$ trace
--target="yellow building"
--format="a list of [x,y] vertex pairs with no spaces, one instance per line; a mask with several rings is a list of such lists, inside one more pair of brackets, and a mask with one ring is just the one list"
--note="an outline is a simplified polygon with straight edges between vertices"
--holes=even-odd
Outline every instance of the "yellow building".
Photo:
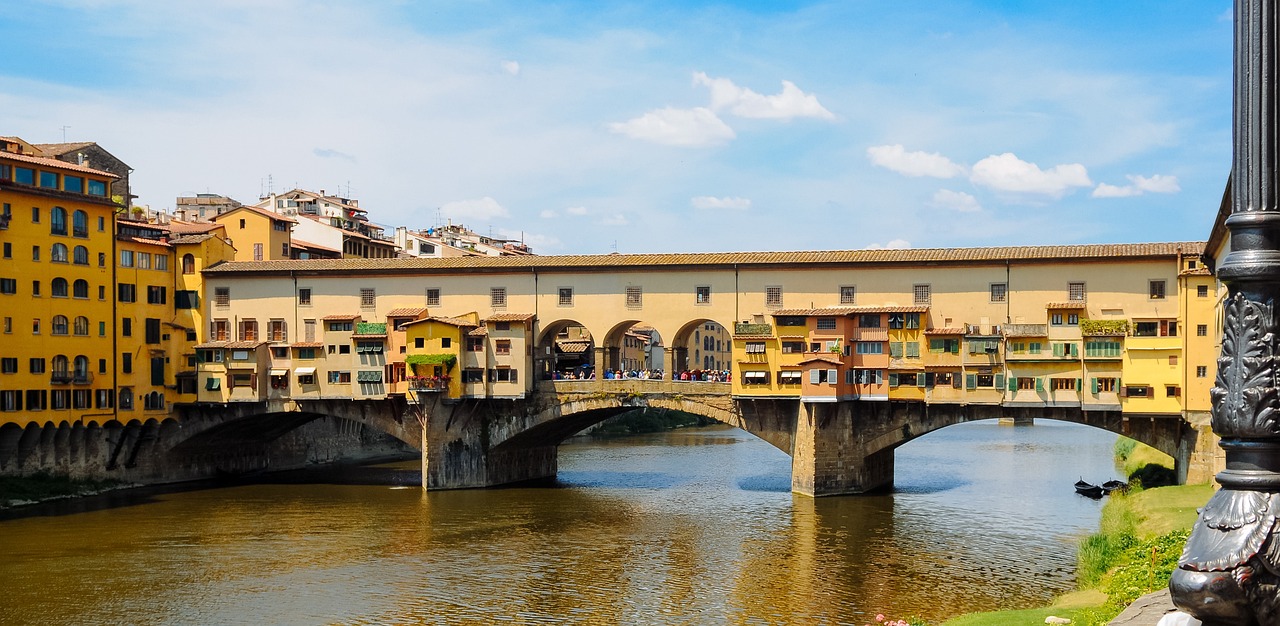
[[224,227],[226,236],[234,245],[236,252],[235,261],[259,261],[286,260],[291,259],[292,225],[297,222],[294,218],[267,210],[251,206],[239,206],[213,217],[211,221]]
[[17,425],[104,422],[115,418],[116,398],[113,367],[113,340],[116,330],[113,312],[114,214],[120,207],[111,200],[114,174],[41,156],[38,150],[16,138],[0,138],[0,409],[0,423]]

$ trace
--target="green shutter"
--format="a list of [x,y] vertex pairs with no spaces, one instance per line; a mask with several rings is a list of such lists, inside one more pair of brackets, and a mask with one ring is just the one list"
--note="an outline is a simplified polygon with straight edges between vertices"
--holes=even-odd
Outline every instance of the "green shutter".
[[916,376],[916,386],[920,388],[925,388],[925,381],[926,375],[923,373],[918,373]]
[[889,377],[889,387],[897,387],[899,384],[899,378],[897,373],[890,372]]
[[1092,384],[1092,393],[1096,396],[1099,392],[1100,388],[1100,384],[1098,378],[1095,377],[1091,378]]
[[952,376],[952,384],[953,388],[957,389],[961,388],[961,376],[959,372],[955,372]]
[[1053,343],[1052,346],[1053,352],[1053,356],[1058,357],[1064,356],[1064,344],[1060,343]]
[[1017,381],[1015,377],[1010,376],[1008,379],[1008,391],[1013,392],[1017,390]]
[[1044,377],[1036,377],[1036,392],[1044,392]]
[[945,339],[935,339],[929,339],[929,349],[931,353],[940,353],[945,351],[946,347],[946,343]]
[[965,381],[966,389],[973,390],[977,388],[976,374],[965,374]]
[[952,342],[950,348],[950,353],[959,355],[960,351],[960,340],[956,339],[957,340],[949,340]]
[[1077,382],[1077,386],[1076,388],[1079,392],[1083,392],[1083,379],[1078,377]]
[[[994,387],[997,389],[1003,388],[1005,383],[1005,378],[1004,374],[995,374]],[[1014,379],[1010,378],[1010,382],[1012,383]]]
[[889,345],[890,356],[894,358],[901,358],[903,355],[903,346],[902,342],[890,342]]

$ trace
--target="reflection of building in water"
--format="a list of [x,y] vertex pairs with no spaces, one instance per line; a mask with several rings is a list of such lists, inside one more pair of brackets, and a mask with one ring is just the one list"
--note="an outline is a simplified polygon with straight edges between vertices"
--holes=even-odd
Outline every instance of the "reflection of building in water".
[[721,370],[730,369],[732,341],[728,332],[724,327],[715,322],[708,321],[702,324],[690,337],[687,346],[689,358],[688,365],[689,369]]

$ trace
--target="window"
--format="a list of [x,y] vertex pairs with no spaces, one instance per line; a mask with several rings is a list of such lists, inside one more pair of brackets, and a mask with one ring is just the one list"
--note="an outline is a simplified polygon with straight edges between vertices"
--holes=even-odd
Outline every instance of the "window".
[[106,253],[98,253],[98,267],[106,267]]
[[121,337],[131,337],[132,331],[132,318],[125,317],[121,321]]
[[151,263],[151,254],[144,252],[138,252],[136,256],[136,266],[140,269],[150,269]]
[[919,305],[922,304],[929,304],[931,300],[931,286],[927,284],[919,284],[913,286],[914,303]]
[[494,352],[498,355],[509,355],[511,352],[511,340],[507,339],[500,339],[495,341],[494,346]]
[[1178,362],[1178,355],[1170,355],[1168,358],[1168,362],[1170,366],[1177,366]]
[[32,335],[39,335],[41,331],[40,328],[41,322],[40,318],[34,318],[32,324]]
[[1166,397],[1180,397],[1181,395],[1180,387],[1171,385],[1166,385]]
[[124,303],[129,303],[136,302],[136,286],[133,284],[125,284],[123,283],[118,285],[118,301]]
[[879,370],[855,369],[853,383],[864,385],[877,385],[883,383],[883,372]]
[[[742,383],[744,386],[755,385],[768,385],[770,376],[768,372],[762,371],[744,371],[742,375]],[[796,374],[800,374],[800,372],[796,372]]]
[[195,309],[199,308],[199,296],[197,291],[191,290],[180,290],[175,292],[175,309]]
[[[777,326],[805,326],[805,318],[800,316],[777,316],[774,318]],[[709,325],[708,326],[708,330],[710,330]]]
[[83,193],[84,185],[84,178],[75,176],[64,175],[63,180],[63,187],[64,191],[79,193]]
[[227,341],[229,332],[229,321],[225,319],[216,319],[211,322],[210,339],[214,341]]
[[489,370],[489,378],[491,382],[518,382],[518,377],[517,370],[509,368],[498,368]]
[[88,187],[87,192],[90,195],[105,197],[107,194],[107,184],[103,181],[93,179],[89,179],[87,186]]
[[884,342],[856,342],[856,354],[884,354]]
[[12,244],[9,242],[5,242],[3,245],[3,258],[8,259],[12,259]]
[[218,307],[228,307],[230,299],[230,287],[216,287],[214,291],[214,304]]
[[263,260],[263,243],[253,243],[253,260],[258,261]]
[[745,353],[750,354],[765,354],[765,342],[746,342],[744,348]]
[[1207,377],[1207,366],[1196,366],[1196,378],[1203,378]]
[[1208,297],[1209,293],[1209,289],[1207,285],[1198,285],[1197,288],[1197,297],[1202,297],[1200,298]]
[[1071,326],[1075,326],[1079,325],[1079,314],[1067,314],[1067,325]]
[[328,374],[328,382],[331,384],[347,384],[351,382],[351,376],[349,371],[330,371]]
[[145,343],[150,344],[159,344],[161,341],[161,333],[160,320],[156,318],[144,318],[145,339]]
[[1050,389],[1053,391],[1074,391],[1077,386],[1077,379],[1073,378],[1050,378]]
[[269,327],[267,340],[281,342],[287,341],[287,326],[285,320],[279,319],[274,319],[269,321]]
[[[34,185],[35,176],[34,170],[30,168],[20,167],[13,167],[14,181],[21,184],[30,185]],[[32,221],[38,222],[38,218]]]
[[33,374],[41,374],[46,372],[46,360],[43,358],[29,358],[29,372]]
[[445,338],[441,338],[441,344],[442,348],[451,348],[451,338],[447,337],[443,337]]
[[154,269],[161,271],[167,271],[168,267],[168,259],[167,255],[163,254],[155,254],[154,257],[155,265]]
[[765,290],[765,306],[772,308],[780,308],[783,304],[783,290],[781,286],[768,286]]
[[816,330],[835,330],[837,326],[836,319],[835,317],[819,317],[816,321]]
[[[441,303],[441,292],[439,288],[428,288],[426,291],[426,305],[429,307],[438,307]],[[505,300],[505,293],[504,298]]]
[[52,244],[50,257],[51,262],[62,263],[68,263],[68,249],[66,245],[59,243]]
[[697,286],[695,289],[695,304],[705,305],[711,303],[711,286]]
[[68,298],[68,282],[63,278],[59,277],[54,279],[51,283],[51,294],[53,297]]
[[625,290],[625,303],[627,307],[632,308],[642,307],[642,287],[636,286],[628,286]]
[[98,285],[98,300],[102,301],[106,299],[106,285]]
[[569,287],[560,287],[558,290],[558,306],[573,306],[573,288]]
[[256,341],[258,336],[258,325],[256,319],[246,319],[240,321],[239,330],[239,341]]
[[40,171],[39,174],[39,186],[43,188],[58,189],[58,182],[59,176],[56,172]]
[[349,321],[344,322],[330,322],[327,329],[331,332],[348,332],[353,330],[353,323]]
[[32,280],[32,295],[35,297],[39,297],[41,294],[41,288],[39,280]]
[[501,308],[506,306],[507,302],[507,297],[506,288],[502,287],[495,287],[490,289],[491,306],[494,308]]
[[89,321],[87,317],[81,316],[77,316],[73,322],[73,334],[77,336],[89,336]]
[[1051,325],[1058,326],[1063,325],[1063,315],[1060,313],[1055,313],[1051,315]]
[[[798,385],[802,383],[802,372],[798,371],[779,371],[777,377],[778,383],[782,385]],[[744,383],[748,382],[744,378]]]
[[919,342],[911,341],[913,342],[905,342],[904,347],[904,356],[907,358],[920,358],[920,346]]
[[89,265],[89,254],[86,246],[76,245],[73,251],[73,263],[80,265]]
[[50,232],[54,235],[67,235],[66,218],[66,210],[60,207],[53,207],[50,213]]
[[1086,298],[1086,294],[1085,283],[1081,282],[1068,282],[1068,300],[1073,301],[1084,301]]
[[1151,299],[1164,299],[1165,295],[1166,281],[1162,280],[1151,280],[1149,283],[1149,293]]
[[852,305],[856,304],[856,286],[841,286],[839,289],[839,302],[843,305]]
[[4,294],[11,295],[16,294],[16,290],[17,280],[12,278],[0,278],[0,294]]
[[1122,355],[1121,341],[1111,340],[1091,340],[1085,342],[1085,353],[1086,357],[1118,357]]
[[1132,385],[1123,387],[1122,395],[1126,397],[1137,397],[1142,398],[1151,397],[1151,388],[1144,385]]
[[15,357],[5,357],[0,359],[0,373],[7,374],[16,374],[18,371],[18,359]]
[[994,303],[1005,302],[1007,298],[1007,283],[992,283],[990,286],[990,301]]
[[304,319],[304,341],[311,342],[315,342],[316,320],[312,319]]
[[120,267],[134,267],[134,252],[129,250],[120,250]]
[[147,287],[147,302],[150,304],[166,304],[167,300],[167,288],[163,286],[157,286],[153,285]]
[[478,369],[464,369],[462,372],[462,383],[479,383],[483,382],[484,370]]
[[861,314],[859,317],[859,327],[864,328],[881,328],[881,316],[878,314]]
[[810,378],[809,382],[812,384],[830,384],[835,385],[838,381],[836,375],[836,369],[809,369]]
[[781,344],[781,351],[785,354],[794,354],[803,353],[805,348],[804,342],[798,341],[783,341]]
[[39,245],[32,245],[32,261],[40,261],[41,253],[41,249]]
[[132,353],[125,352],[122,353],[120,362],[121,366],[121,371],[124,373],[132,373]]
[[191,254],[185,254],[182,259],[182,273],[186,275],[195,274],[195,257]]
[[484,348],[484,340],[480,337],[467,337],[466,342],[466,350],[470,352],[481,352]]
[[1035,390],[1037,379],[1034,377],[1017,377],[1015,380],[1015,386],[1017,391],[1026,391]]
[[1203,337],[1207,336],[1207,324],[1198,324],[1196,332],[1197,336]]

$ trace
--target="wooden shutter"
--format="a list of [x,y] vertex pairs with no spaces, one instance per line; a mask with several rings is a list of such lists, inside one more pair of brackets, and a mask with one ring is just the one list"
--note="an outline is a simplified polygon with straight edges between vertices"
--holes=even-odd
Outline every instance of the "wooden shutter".
[[1000,389],[1004,387],[1005,382],[1005,378],[1004,374],[996,374],[994,378],[994,386],[996,389]]
[[827,370],[828,374],[827,378],[828,384],[835,385],[839,383],[837,373],[838,375],[837,369],[833,368]]
[[977,388],[976,374],[965,374],[965,385],[967,390],[973,390]]
[[820,378],[819,370],[813,368],[810,372],[810,384],[819,384],[819,376]]
[[889,375],[889,387],[897,387],[899,384],[899,374],[892,372]]
[[1037,392],[1044,392],[1044,377],[1036,377],[1035,379],[1036,383],[1035,387]]

